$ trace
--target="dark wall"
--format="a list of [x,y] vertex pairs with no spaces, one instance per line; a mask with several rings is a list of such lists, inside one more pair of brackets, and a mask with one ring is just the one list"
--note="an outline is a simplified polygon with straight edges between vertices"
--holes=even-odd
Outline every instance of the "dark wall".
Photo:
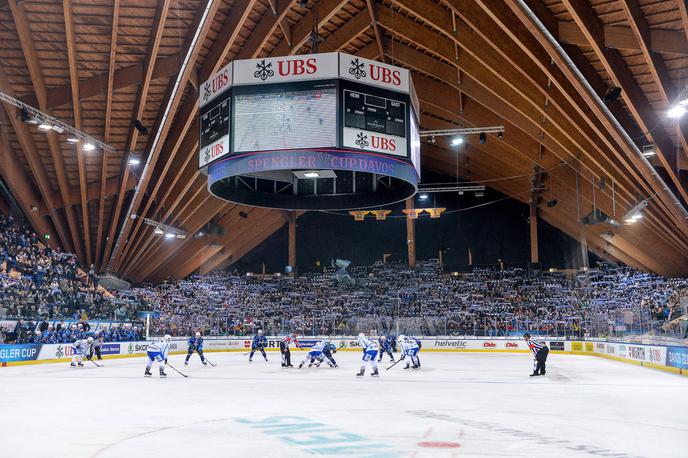
[[[446,271],[464,271],[468,269],[468,251],[470,247],[474,266],[496,265],[501,258],[505,265],[526,267],[530,259],[528,206],[488,188],[483,197],[475,197],[472,192],[461,196],[455,193],[442,193],[423,201],[416,197],[416,208],[437,206],[449,209],[437,220],[425,215],[416,220],[416,251],[418,260],[437,258],[439,250],[443,250]],[[391,207],[393,211],[386,221],[377,221],[368,216],[365,221],[357,222],[345,212],[309,212],[297,219],[297,264],[300,272],[317,270],[337,258],[348,259],[359,265],[369,264],[382,259],[383,253],[391,253],[389,260],[407,260],[405,215],[400,210],[406,207],[402,203]],[[541,268],[574,268],[582,266],[582,250],[577,242],[540,219],[538,228]],[[260,272],[265,262],[267,272],[283,272],[288,260],[287,229],[286,225],[230,268],[245,271]],[[597,260],[590,253],[590,262]],[[482,205],[500,199],[505,199],[495,203]]]

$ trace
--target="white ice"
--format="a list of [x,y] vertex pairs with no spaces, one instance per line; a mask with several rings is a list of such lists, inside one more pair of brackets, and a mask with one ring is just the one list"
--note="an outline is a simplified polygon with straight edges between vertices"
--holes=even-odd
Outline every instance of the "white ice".
[[[73,369],[64,364],[51,364],[0,368],[0,455],[28,457],[172,457],[209,456],[280,457],[324,456],[479,457],[559,457],[598,456],[688,457],[688,378],[651,369],[593,357],[550,354],[547,376],[530,378],[532,357],[522,354],[454,353],[421,353],[422,369],[405,371],[399,364],[387,372],[387,356],[379,378],[355,378],[361,355],[357,352],[338,352],[339,368],[281,369],[278,354],[270,352],[268,364],[257,354],[250,365],[241,353],[207,353],[216,367],[202,366],[196,354],[185,368],[182,355],[170,357],[170,363],[190,376],[184,379],[168,367],[168,379],[159,379],[155,366],[153,378],[143,378],[144,358],[106,360],[100,369],[87,362],[84,368]],[[294,351],[292,360],[298,363],[304,354]]]

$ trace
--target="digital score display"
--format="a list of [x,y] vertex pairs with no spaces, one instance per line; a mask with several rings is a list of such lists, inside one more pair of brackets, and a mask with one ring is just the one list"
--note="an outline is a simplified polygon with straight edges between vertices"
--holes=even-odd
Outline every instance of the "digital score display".
[[346,89],[344,93],[344,123],[346,127],[364,130],[404,138],[406,137],[406,102],[399,101]]
[[208,104],[201,108],[200,116],[200,151],[199,166],[203,166],[229,153],[230,115],[230,102],[229,91],[226,94],[217,98]]
[[337,88],[333,84],[324,87],[246,95],[238,94],[234,95],[234,112],[233,149],[235,153],[246,152],[334,147],[337,143]]

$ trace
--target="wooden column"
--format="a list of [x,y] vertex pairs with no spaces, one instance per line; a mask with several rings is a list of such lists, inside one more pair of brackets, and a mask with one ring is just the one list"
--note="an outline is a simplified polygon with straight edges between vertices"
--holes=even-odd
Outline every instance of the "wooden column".
[[[409,267],[415,267],[416,263],[415,233],[415,220],[408,216],[407,217],[407,237],[408,259],[408,263]],[[406,199],[406,209],[414,209],[414,201],[413,197]]]
[[530,224],[530,240],[531,262],[534,264],[539,263],[538,236],[537,225],[537,206],[531,203],[530,208],[530,216],[529,220]]
[[288,239],[288,260],[289,264],[292,268],[291,276],[296,276],[296,216],[295,212],[291,211],[288,214],[288,228],[289,232]]

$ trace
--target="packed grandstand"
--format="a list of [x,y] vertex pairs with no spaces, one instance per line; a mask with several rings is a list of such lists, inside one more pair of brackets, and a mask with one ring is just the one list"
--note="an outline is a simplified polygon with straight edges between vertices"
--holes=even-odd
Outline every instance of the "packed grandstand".
[[393,263],[351,267],[345,279],[326,268],[320,273],[297,277],[253,275],[223,272],[110,293],[97,286],[94,276],[78,270],[75,255],[45,247],[33,231],[0,215],[0,323],[0,342],[35,343],[67,343],[93,333],[90,322],[105,321],[111,324],[99,328],[105,341],[141,340],[143,311],[154,312],[149,334],[191,335],[199,329],[206,335],[252,335],[258,328],[271,335],[295,331],[308,335],[354,335],[361,331],[393,334],[401,332],[422,335],[479,335],[498,336],[527,331],[544,335],[578,337],[652,333],[685,338],[687,321],[679,318],[686,314],[688,302],[688,279],[670,279],[609,264],[575,272],[476,269],[468,273],[445,274],[436,260],[420,262],[415,268]]

